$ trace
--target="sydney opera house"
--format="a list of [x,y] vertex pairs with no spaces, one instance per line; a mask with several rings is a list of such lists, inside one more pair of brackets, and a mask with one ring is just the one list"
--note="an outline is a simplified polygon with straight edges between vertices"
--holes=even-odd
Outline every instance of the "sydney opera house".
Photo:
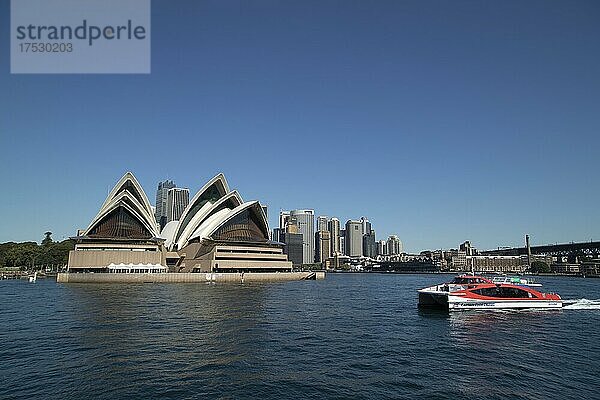
[[270,241],[268,223],[263,210],[258,201],[244,202],[238,192],[230,190],[223,174],[219,174],[206,183],[190,201],[179,220],[169,222],[160,232],[148,197],[132,173],[127,172],[114,187],[87,228],[79,231],[76,237],[72,238],[75,242],[75,249],[69,253],[68,272],[109,273],[205,272],[215,273],[232,272],[291,272],[292,264],[283,252],[282,244]]

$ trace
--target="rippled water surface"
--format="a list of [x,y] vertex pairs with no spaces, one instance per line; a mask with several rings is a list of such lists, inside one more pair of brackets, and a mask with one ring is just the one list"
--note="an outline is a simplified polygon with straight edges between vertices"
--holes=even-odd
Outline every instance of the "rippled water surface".
[[151,284],[129,285],[58,284],[50,280],[39,280],[35,285],[24,281],[0,281],[0,398],[93,399],[195,399],[214,398],[305,399],[382,398],[465,399],[600,399],[600,311],[594,301],[600,299],[600,280],[572,278],[541,278],[545,290],[559,292],[564,298],[593,300],[562,311],[468,312],[447,313],[418,311],[415,289],[449,279],[443,275],[329,274],[326,280],[265,284]]

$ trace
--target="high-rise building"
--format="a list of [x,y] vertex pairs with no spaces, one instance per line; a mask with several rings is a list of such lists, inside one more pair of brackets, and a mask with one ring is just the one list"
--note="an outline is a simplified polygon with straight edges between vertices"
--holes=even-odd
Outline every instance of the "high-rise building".
[[160,227],[160,230],[162,230],[168,221],[167,213],[167,209],[168,191],[176,186],[174,182],[169,180],[162,181],[164,182],[159,182],[156,194],[155,218]]
[[362,235],[365,235],[370,233],[371,231],[371,224],[367,218],[365,217],[361,217],[360,221],[362,226]]
[[459,251],[464,251],[467,256],[477,255],[477,251],[473,246],[472,248],[471,242],[467,240],[459,246]]
[[288,260],[292,262],[293,265],[299,265],[303,264],[303,235],[300,233],[293,233],[287,232],[283,234],[284,250],[284,254],[287,254]]
[[403,247],[402,243],[399,238],[395,235],[390,235],[392,236],[389,236],[386,244],[387,252],[388,255],[397,255],[402,253],[403,251]]
[[341,253],[340,248],[340,220],[334,217],[329,221],[328,226],[330,234],[330,253],[333,257],[333,255]]
[[314,210],[291,210],[289,216],[295,218],[298,229],[298,233],[301,233],[303,237],[303,263],[306,264],[314,263],[314,253],[315,249],[314,244],[315,233],[314,226]]
[[290,216],[290,212],[281,210],[279,216],[279,228],[285,230],[288,220]]
[[371,229],[369,233],[362,236],[363,242],[363,256],[373,258],[377,255],[377,246],[376,242],[375,231]]
[[360,221],[348,220],[345,226],[345,254],[351,257],[355,257],[362,256],[363,252],[362,247],[362,224]]
[[283,235],[285,232],[283,229],[279,228],[274,228],[272,232],[272,239],[275,243],[276,242],[284,243]]
[[316,251],[315,262],[320,263],[324,263],[330,256],[330,231],[319,231],[315,233],[316,247]]
[[183,212],[189,203],[189,189],[185,188],[175,188],[168,189],[167,202],[167,222],[175,221],[179,220]]
[[280,227],[273,230],[273,240],[279,242],[284,243],[284,254],[286,254],[293,265],[299,265],[303,264],[303,235],[298,230],[298,225],[297,218],[286,211],[280,211]]
[[[331,252],[331,235],[329,234],[328,217],[326,216],[317,216],[317,226],[315,236],[315,262],[321,263],[330,256]],[[323,241],[325,241],[329,247],[326,249],[322,249]],[[328,233],[327,235],[324,235],[324,231]]]
[[[346,243],[345,233],[341,233],[340,236],[339,240],[339,244],[340,254],[346,254],[346,246],[345,241]],[[345,232],[345,230],[340,231],[343,232]]]
[[328,217],[326,216],[320,216],[318,217],[317,218],[317,227],[316,231],[327,231],[329,230],[328,225]]
[[386,241],[384,240],[379,240],[381,241],[377,241],[377,255],[385,255],[387,254],[386,245]]
[[288,233],[299,233],[298,229],[298,225],[296,217],[290,216],[287,220],[285,228],[285,232]]

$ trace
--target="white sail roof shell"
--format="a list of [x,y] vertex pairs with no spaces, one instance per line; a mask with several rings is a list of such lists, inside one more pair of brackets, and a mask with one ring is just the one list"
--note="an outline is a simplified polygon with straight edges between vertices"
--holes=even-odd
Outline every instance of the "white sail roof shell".
[[[216,184],[217,188],[220,188],[221,196],[225,196],[229,191],[229,187],[223,174],[219,173],[205,184],[196,194],[189,203],[179,219],[179,224],[173,236],[172,243],[182,243],[181,238],[184,237],[189,237],[196,228],[189,224],[197,217],[192,215],[191,219],[187,217],[192,211],[194,209],[197,202],[201,201],[202,196],[211,186]],[[199,214],[202,210],[206,211],[211,207],[206,204],[195,214]]]
[[[127,172],[112,189],[97,214],[84,232],[84,235],[88,235],[91,230],[107,215],[118,207],[124,207],[144,225],[153,236],[158,236],[157,228],[154,217],[151,212],[152,209],[147,197],[140,184],[131,172]],[[131,184],[133,191],[124,187],[127,183]],[[142,200],[141,204],[138,198]]]
[[[215,212],[219,215],[223,215],[223,213],[214,211],[227,201],[232,201],[237,206],[242,205],[242,200],[237,191],[235,190],[222,197],[217,201],[213,203],[208,202],[196,213],[190,221],[184,232],[176,243],[177,248],[182,248],[191,240],[198,237],[202,237],[201,232],[204,232],[205,224],[210,217],[213,217]],[[232,209],[226,208],[225,210],[230,210]]]

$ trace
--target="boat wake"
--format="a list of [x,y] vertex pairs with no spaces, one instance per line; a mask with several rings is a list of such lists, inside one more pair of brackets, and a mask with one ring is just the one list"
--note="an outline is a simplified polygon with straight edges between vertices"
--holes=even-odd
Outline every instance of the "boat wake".
[[580,310],[600,310],[600,300],[590,300],[583,298],[582,299],[568,300],[563,300],[563,305],[564,303],[563,309]]

